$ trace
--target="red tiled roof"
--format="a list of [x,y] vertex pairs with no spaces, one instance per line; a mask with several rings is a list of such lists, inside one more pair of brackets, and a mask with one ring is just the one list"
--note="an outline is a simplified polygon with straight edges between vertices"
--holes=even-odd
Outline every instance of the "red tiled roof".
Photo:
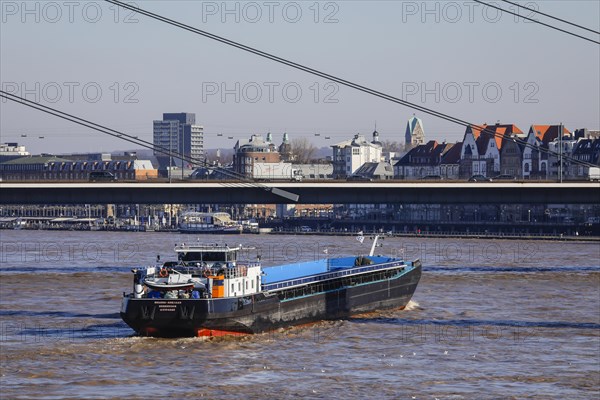
[[515,124],[500,124],[490,125],[484,124],[480,126],[484,128],[482,136],[482,130],[472,127],[473,133],[476,139],[479,152],[479,154],[483,154],[488,146],[489,140],[493,137],[496,143],[496,147],[501,150],[504,139],[515,134],[524,134]]
[[[471,126],[466,129],[468,129],[470,128],[475,139],[478,139],[480,134],[482,130],[478,127],[474,126]],[[484,129],[488,127],[486,126],[488,125],[484,124],[480,126],[484,128]]]
[[[532,125],[529,132],[533,131],[538,139],[544,144],[546,145],[550,142],[557,138],[559,134],[559,125]],[[563,127],[565,134],[571,135],[571,132],[567,128]]]

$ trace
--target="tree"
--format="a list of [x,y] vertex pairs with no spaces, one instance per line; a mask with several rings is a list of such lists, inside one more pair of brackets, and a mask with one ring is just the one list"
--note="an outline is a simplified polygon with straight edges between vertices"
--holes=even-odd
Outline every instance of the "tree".
[[388,139],[382,142],[382,151],[385,152],[401,152],[404,147],[401,143],[394,141],[392,141]]
[[219,149],[219,155],[217,158],[217,149],[207,149],[206,152],[206,160],[210,165],[214,162],[218,162],[222,165],[230,164],[233,160],[233,149]]
[[292,153],[296,158],[299,163],[308,163],[314,158],[316,153],[318,149],[306,138],[296,138],[291,140],[291,147]]

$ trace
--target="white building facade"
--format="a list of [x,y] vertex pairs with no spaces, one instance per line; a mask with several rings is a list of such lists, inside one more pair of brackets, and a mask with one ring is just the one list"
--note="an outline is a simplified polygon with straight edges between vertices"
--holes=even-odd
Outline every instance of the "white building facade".
[[4,143],[0,145],[0,162],[7,161],[13,159],[31,155],[27,150],[26,152],[26,147],[17,143]]
[[378,135],[374,138],[373,142],[369,142],[362,134],[356,134],[353,139],[342,142],[332,146],[333,150],[333,174],[334,178],[351,177],[364,163],[371,162],[380,162],[382,154],[382,147],[378,140]]

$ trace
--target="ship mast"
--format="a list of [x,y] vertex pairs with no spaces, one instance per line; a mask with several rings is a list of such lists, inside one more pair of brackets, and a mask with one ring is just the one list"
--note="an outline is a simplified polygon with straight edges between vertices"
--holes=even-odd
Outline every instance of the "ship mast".
[[373,256],[374,254],[375,249],[377,245],[377,240],[378,242],[379,235],[376,235],[374,238],[369,255],[369,256]]

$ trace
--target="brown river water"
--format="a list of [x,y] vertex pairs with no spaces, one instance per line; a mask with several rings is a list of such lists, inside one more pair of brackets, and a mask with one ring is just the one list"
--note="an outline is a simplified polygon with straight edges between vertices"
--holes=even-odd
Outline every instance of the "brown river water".
[[370,244],[345,237],[252,235],[226,236],[197,236],[168,233],[61,232],[0,230],[0,395],[1,399],[126,398],[289,399],[293,398],[400,399],[458,399],[535,398],[588,399],[600,397],[600,243],[574,242],[401,238],[386,239],[377,253],[403,255],[408,259],[420,258],[424,266],[422,278],[412,301],[405,310],[378,312],[343,321],[330,321],[245,337],[164,339],[138,337],[121,321],[119,314],[122,292],[132,290],[132,267],[153,264],[158,253],[164,261],[172,258],[174,244],[184,242],[244,244],[255,246],[265,266],[308,260],[329,256],[368,253]]

